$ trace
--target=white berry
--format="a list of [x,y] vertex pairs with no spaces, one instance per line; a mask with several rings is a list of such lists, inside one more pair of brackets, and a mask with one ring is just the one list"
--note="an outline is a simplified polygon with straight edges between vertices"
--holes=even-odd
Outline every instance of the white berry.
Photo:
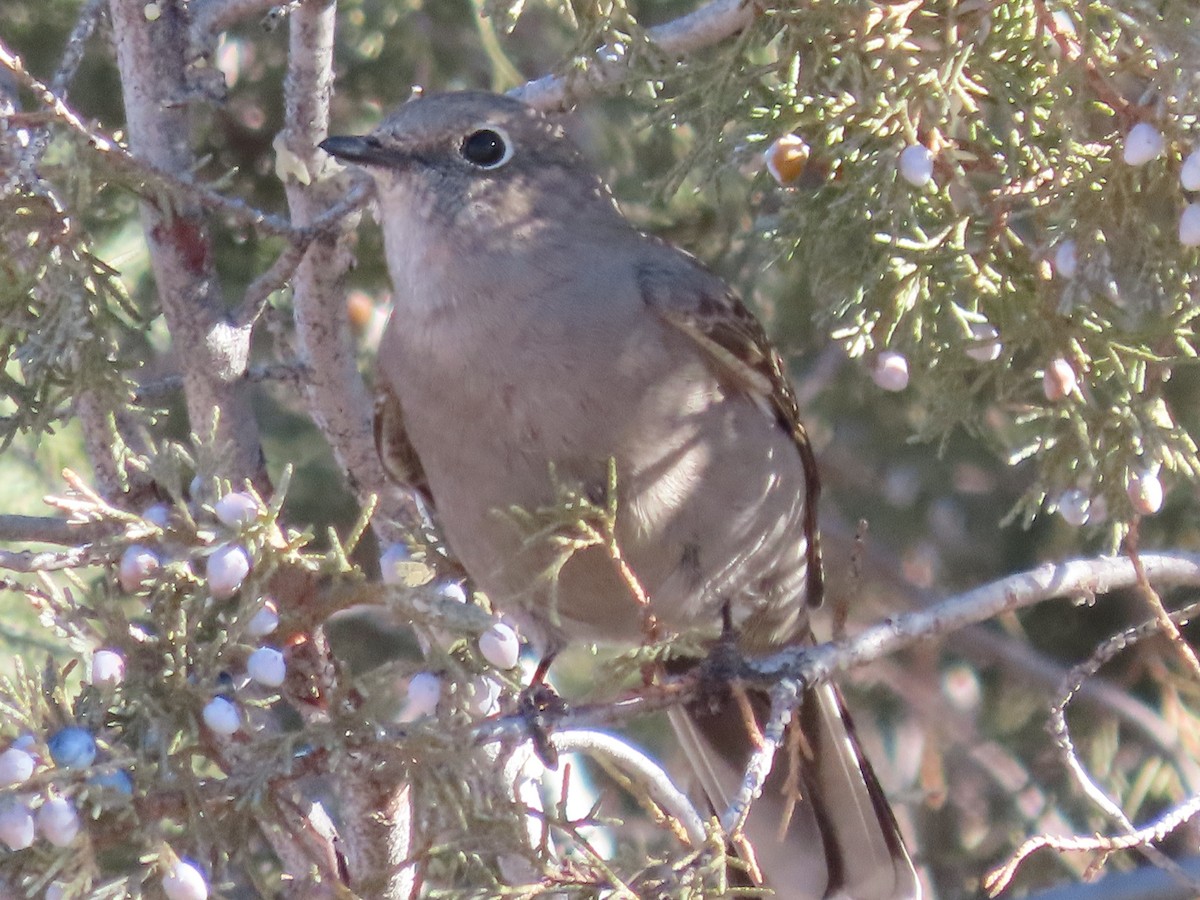
[[407,705],[404,712],[404,719],[410,720],[433,714],[440,699],[442,687],[442,681],[438,676],[428,672],[421,672],[412,676],[407,687]]
[[893,351],[885,351],[878,356],[871,374],[874,381],[882,389],[893,392],[903,391],[908,386],[909,376],[907,359],[900,353]]
[[35,824],[33,814],[26,804],[18,800],[10,799],[0,806],[0,840],[12,850],[22,850],[32,845],[35,835]]
[[1077,391],[1077,376],[1069,362],[1061,358],[1056,358],[1046,367],[1043,377],[1043,388],[1046,398],[1054,403]]
[[261,608],[256,611],[250,619],[246,626],[246,633],[252,637],[263,637],[272,633],[279,627],[279,617],[276,605],[272,599],[268,598],[264,602]]
[[1084,525],[1089,520],[1090,497],[1087,492],[1077,488],[1064,491],[1058,502],[1058,512],[1068,524],[1078,527]]
[[57,847],[65,847],[72,843],[80,830],[80,822],[74,804],[64,798],[55,797],[48,800],[37,810],[36,819],[37,830],[48,842]]
[[95,686],[113,686],[119,684],[123,681],[125,670],[125,660],[121,654],[113,650],[101,649],[95,651],[92,655],[89,678],[90,683]]
[[998,331],[990,322],[970,323],[972,343],[966,350],[967,355],[973,359],[982,362],[994,361],[999,358],[1002,350]]
[[964,712],[978,708],[982,698],[982,690],[978,676],[968,665],[956,664],[944,671],[942,678],[942,691],[954,708]]
[[1185,159],[1182,165],[1180,173],[1180,181],[1183,188],[1189,191],[1200,191],[1200,149],[1192,151]]
[[126,548],[121,557],[118,567],[118,580],[122,589],[128,593],[133,593],[139,590],[153,575],[161,566],[161,560],[155,552],[141,545],[134,544]]
[[1124,156],[1125,162],[1132,166],[1141,166],[1159,157],[1165,149],[1165,142],[1163,136],[1159,130],[1149,123],[1143,122],[1134,126],[1125,137]]
[[495,679],[485,675],[481,675],[473,678],[469,685],[469,695],[467,703],[468,710],[474,715],[480,717],[486,717],[499,712],[500,706],[501,684]]
[[1190,203],[1184,210],[1180,217],[1178,231],[1180,243],[1184,246],[1191,247],[1200,246],[1200,203]]
[[205,900],[208,896],[208,886],[204,876],[197,866],[181,859],[174,862],[163,877],[162,882],[163,891],[169,900]]
[[395,543],[386,547],[380,556],[381,577],[385,584],[394,585],[406,583],[402,574],[406,564],[412,562],[412,557],[408,547],[402,543]]
[[1156,473],[1152,469],[1141,472],[1135,472],[1130,475],[1127,487],[1127,492],[1134,510],[1141,515],[1151,515],[1158,512],[1161,508],[1164,500],[1164,488]]
[[241,719],[237,706],[231,701],[223,697],[215,697],[206,704],[202,712],[203,721],[210,730],[217,734],[227,736],[236,733],[241,726]]
[[32,776],[36,763],[34,757],[29,753],[21,749],[11,747],[0,754],[0,787],[6,787],[23,783]]
[[232,492],[221,497],[214,505],[214,511],[219,521],[231,528],[236,528],[254,521],[260,514],[261,508],[253,496],[243,492]]
[[162,503],[157,503],[149,506],[143,511],[142,516],[143,519],[161,528],[165,528],[169,522],[170,514],[170,508],[166,505]]
[[247,661],[247,672],[251,679],[267,687],[278,687],[284,683],[287,674],[286,663],[283,653],[273,647],[260,647],[252,652]]
[[502,622],[497,622],[480,635],[478,642],[481,655],[492,665],[500,669],[509,669],[514,667],[518,661],[520,647],[517,635],[513,628]]
[[194,476],[189,485],[189,494],[193,501],[201,499],[201,495],[207,492],[209,482],[198,474]]
[[250,570],[250,560],[245,550],[236,545],[223,545],[215,550],[208,559],[206,567],[206,574],[209,590],[215,599],[227,599],[237,592]]
[[1055,250],[1053,266],[1056,273],[1062,277],[1068,279],[1074,278],[1077,271],[1077,260],[1076,243],[1072,240],[1066,240],[1059,244]]
[[931,180],[933,173],[933,154],[926,146],[915,144],[907,147],[900,153],[898,163],[901,176],[913,186],[922,187]]
[[466,603],[468,598],[464,588],[459,582],[446,582],[438,587],[437,591],[439,596],[446,600],[462,603]]

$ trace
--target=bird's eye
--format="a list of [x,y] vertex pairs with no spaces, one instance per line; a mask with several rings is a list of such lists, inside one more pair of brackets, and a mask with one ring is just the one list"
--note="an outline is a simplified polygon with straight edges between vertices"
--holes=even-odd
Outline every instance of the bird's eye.
[[495,128],[482,128],[471,133],[464,139],[460,148],[460,154],[469,163],[483,169],[495,169],[508,162],[512,155],[512,146],[505,132]]

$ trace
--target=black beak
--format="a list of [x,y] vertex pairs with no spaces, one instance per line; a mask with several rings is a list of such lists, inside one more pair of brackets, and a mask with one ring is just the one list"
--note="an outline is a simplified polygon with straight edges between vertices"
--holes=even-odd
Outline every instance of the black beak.
[[367,165],[383,165],[394,161],[395,153],[389,153],[374,136],[329,136],[317,146],[327,153],[343,161]]

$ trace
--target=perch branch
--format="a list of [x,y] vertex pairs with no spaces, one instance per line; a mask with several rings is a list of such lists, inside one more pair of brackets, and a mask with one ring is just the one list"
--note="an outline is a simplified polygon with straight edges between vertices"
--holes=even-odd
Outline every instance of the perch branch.
[[[744,662],[738,677],[746,682],[769,688],[787,679],[807,687],[919,643],[940,637],[1009,612],[1059,597],[1097,596],[1136,585],[1138,579],[1130,560],[1120,557],[1102,557],[1049,564],[992,582],[919,611],[893,617],[863,630],[851,639],[808,646],[791,647],[770,656]],[[613,703],[579,706],[567,713],[560,722],[564,728],[583,728],[627,722],[630,718],[696,699],[696,686],[688,677]],[[1150,581],[1161,586],[1200,585],[1200,554],[1180,553],[1143,554],[1140,561]],[[522,716],[507,716],[479,724],[474,733],[480,742],[522,738],[527,724]]]

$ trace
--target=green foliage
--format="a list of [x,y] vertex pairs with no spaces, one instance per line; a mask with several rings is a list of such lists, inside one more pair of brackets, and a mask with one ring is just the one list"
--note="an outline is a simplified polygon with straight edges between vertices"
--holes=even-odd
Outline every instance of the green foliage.
[[[1160,466],[1192,481],[1200,474],[1195,440],[1180,424],[1162,387],[1175,368],[1191,365],[1195,357],[1194,250],[1179,245],[1175,224],[1189,197],[1178,185],[1179,165],[1191,148],[1197,51],[1193,13],[1186,4],[1167,4],[1161,20],[1136,5],[1081,4],[1053,14],[1039,2],[995,4],[883,5],[841,2],[763,18],[775,28],[770,102],[752,110],[759,142],[793,132],[810,144],[816,174],[784,200],[766,232],[789,258],[800,296],[853,358],[898,349],[909,361],[921,410],[916,437],[936,440],[961,425],[1007,448],[1013,459],[1034,458],[1040,471],[1021,504],[1027,517],[1069,487],[1105,497],[1111,517],[1123,523],[1135,514],[1124,494],[1131,474]],[[1138,169],[1122,160],[1123,135],[1138,121],[1152,122],[1167,136],[1165,156]],[[908,184],[897,172],[899,151],[919,142],[935,152],[934,178],[922,188]],[[1047,400],[1040,381],[1041,368],[1065,358],[1080,376],[1080,389],[1060,401]],[[971,326],[994,325],[1003,344],[998,360],[973,360],[966,352],[979,345]],[[1073,278],[1051,268],[1047,259],[1068,240],[1080,259]]]
[[89,391],[112,399],[129,393],[119,360],[119,336],[133,330],[140,320],[118,279],[118,273],[98,258],[79,220],[64,209],[47,184],[16,183],[0,195],[0,242],[8,250],[0,267],[0,353],[9,362],[0,376],[0,393],[11,413],[0,422],[0,448],[8,446],[19,432],[49,432],[68,414],[71,402]]

